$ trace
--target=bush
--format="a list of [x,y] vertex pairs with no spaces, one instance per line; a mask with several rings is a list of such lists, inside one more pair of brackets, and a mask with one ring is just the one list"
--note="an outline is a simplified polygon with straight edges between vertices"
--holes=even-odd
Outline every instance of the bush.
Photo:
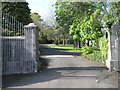
[[109,46],[108,45],[108,39],[104,38],[106,37],[101,37],[99,40],[99,48],[95,47],[90,47],[92,46],[87,47],[83,46],[85,47],[82,47],[82,53],[83,51],[82,55],[84,55],[90,58],[91,59],[92,59],[99,62],[105,62],[105,61],[107,58],[107,54]]
[[104,61],[107,59],[107,55],[109,46],[108,43],[108,39],[104,38],[106,37],[101,37],[99,40],[99,44],[101,55]]
[[86,47],[85,46],[83,47],[82,48],[83,55],[89,54],[94,52],[95,50],[98,51],[100,50],[96,47],[90,47],[92,46]]
[[94,51],[93,53],[89,54],[87,54],[87,58],[88,57],[96,61],[101,62],[103,61],[103,57],[102,59],[101,52],[99,51]]
[[82,53],[83,51],[82,55],[84,55],[91,59],[92,59],[98,62],[102,62],[104,60],[102,56],[99,48],[95,47],[88,46],[90,47],[86,48],[88,47],[82,47]]

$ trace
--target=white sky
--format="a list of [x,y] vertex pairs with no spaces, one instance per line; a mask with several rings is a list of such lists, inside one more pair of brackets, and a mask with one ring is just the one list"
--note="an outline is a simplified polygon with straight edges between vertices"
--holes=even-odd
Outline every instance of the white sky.
[[29,4],[29,8],[30,8],[32,13],[36,12],[37,13],[40,15],[41,15],[42,19],[48,18],[54,11],[54,8],[52,6],[55,2],[57,0],[26,0]]

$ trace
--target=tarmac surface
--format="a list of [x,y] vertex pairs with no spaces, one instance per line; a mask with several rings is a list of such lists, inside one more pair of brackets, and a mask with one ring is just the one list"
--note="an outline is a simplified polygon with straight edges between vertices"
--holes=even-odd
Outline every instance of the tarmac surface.
[[3,88],[118,88],[118,74],[115,72],[110,72],[104,64],[99,62],[95,62],[79,56],[77,56],[78,52],[74,52],[51,49],[45,45],[40,45],[40,50],[41,58],[48,62],[48,67],[42,70],[41,72],[29,74],[14,75],[4,76],[3,79]]

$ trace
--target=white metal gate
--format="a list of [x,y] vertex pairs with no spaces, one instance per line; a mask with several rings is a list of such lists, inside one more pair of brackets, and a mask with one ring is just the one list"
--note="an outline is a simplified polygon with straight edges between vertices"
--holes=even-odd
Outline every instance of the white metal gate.
[[36,26],[34,27],[30,27],[28,26],[24,27],[23,24],[18,21],[12,16],[8,14],[4,13],[2,13],[2,30],[1,34],[2,38],[2,59],[3,65],[2,63],[3,71],[3,75],[14,74],[23,73],[36,72],[37,70],[37,66],[35,65],[37,65],[35,57],[36,57],[35,53],[36,47],[36,41],[35,43],[36,39],[35,37],[36,31],[35,33]]
[[116,71],[120,71],[120,18],[118,21],[114,23],[112,27],[111,38],[111,51],[113,63],[113,69],[118,70]]

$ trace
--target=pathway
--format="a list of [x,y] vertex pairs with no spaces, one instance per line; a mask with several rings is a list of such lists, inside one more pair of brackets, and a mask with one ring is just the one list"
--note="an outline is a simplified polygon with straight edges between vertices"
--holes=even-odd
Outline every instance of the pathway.
[[56,50],[46,47],[48,46],[42,45],[40,47],[41,53],[41,57],[45,60],[49,62],[49,66],[45,69],[38,73],[21,75],[15,75],[5,76],[3,79],[3,85],[4,87],[21,88],[117,88],[118,86],[117,74],[116,73],[108,72],[107,68],[101,63],[96,62],[88,60],[79,56],[77,56],[78,52],[69,52],[60,50]]

